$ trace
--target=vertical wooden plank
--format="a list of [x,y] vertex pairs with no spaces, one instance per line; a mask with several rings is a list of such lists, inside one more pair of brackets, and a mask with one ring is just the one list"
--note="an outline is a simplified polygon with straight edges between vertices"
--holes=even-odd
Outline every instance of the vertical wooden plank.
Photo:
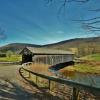
[[56,63],[56,59],[54,54],[54,66]]
[[47,66],[47,56],[45,56],[45,61],[46,59],[45,63]]

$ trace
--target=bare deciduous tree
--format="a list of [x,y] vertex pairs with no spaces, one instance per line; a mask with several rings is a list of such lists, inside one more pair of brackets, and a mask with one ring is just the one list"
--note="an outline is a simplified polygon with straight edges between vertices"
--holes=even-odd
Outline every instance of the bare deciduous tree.
[[[99,15],[90,19],[82,20],[81,19],[75,20],[73,21],[78,21],[82,23],[82,27],[87,30],[95,32],[99,32],[100,30],[100,16]],[[61,3],[60,10],[62,10],[62,8],[65,8],[67,4],[71,3],[72,2],[77,2],[74,4],[79,3],[85,4],[91,1],[93,0],[46,0],[48,4],[55,1],[59,1]],[[100,8],[93,8],[95,9],[91,9],[87,11],[92,11],[94,14],[95,16],[95,14],[100,12]],[[98,0],[98,4],[99,2],[99,0]]]

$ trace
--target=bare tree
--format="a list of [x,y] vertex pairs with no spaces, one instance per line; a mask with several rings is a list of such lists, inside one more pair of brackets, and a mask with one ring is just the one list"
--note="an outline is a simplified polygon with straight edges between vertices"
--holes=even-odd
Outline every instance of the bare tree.
[[[100,16],[95,16],[97,17],[94,17],[90,19],[84,19],[86,20],[79,19],[78,20],[76,19],[72,21],[77,21],[82,23],[82,28],[83,28],[90,31],[95,32],[99,32],[100,30]],[[61,2],[60,10],[61,10],[67,6],[65,5],[72,3],[70,2],[74,2],[76,3],[74,4],[79,3],[85,4],[91,1],[94,1],[92,0],[59,0],[60,4]],[[95,14],[100,12],[100,8],[96,8],[88,10],[89,11],[91,11]],[[57,0],[46,0],[48,4],[55,1],[59,1]],[[98,4],[99,2],[99,0],[98,0]]]
[[[84,17],[86,16],[82,16],[83,18],[78,19],[74,19],[74,18],[70,21],[72,21],[76,22],[81,23],[81,27],[86,30],[92,32],[98,36],[100,35],[100,7],[98,6],[97,5],[95,9],[95,6],[93,8],[87,9],[87,13],[88,12],[93,13],[93,16],[88,18]],[[71,5],[73,3],[75,5],[79,4],[81,7],[81,4],[84,5],[88,4],[86,3],[90,4],[90,2],[96,1],[94,0],[45,0],[47,1],[47,5],[48,4],[52,3],[50,4],[56,3],[56,5],[59,1],[59,5],[56,6],[59,6],[58,14],[61,15],[61,13],[59,12],[64,11],[66,14],[67,12],[65,12],[65,8],[66,9],[67,9],[67,5]],[[78,42],[77,45],[78,52],[77,56],[82,56],[95,53],[99,52],[98,48],[100,47],[96,47],[99,45],[97,45],[93,42],[94,43],[90,42],[87,46],[88,47],[84,46],[80,46]],[[100,1],[99,0],[95,2],[97,2],[99,5]],[[93,4],[95,5],[95,3]],[[88,17],[88,13],[87,14]]]
[[10,50],[9,49],[6,53],[6,55],[9,59],[13,54],[14,53]]

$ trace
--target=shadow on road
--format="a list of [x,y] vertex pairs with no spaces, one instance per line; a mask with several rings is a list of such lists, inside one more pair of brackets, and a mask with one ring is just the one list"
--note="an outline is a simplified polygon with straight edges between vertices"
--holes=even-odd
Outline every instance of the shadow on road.
[[3,80],[5,79],[0,79],[0,100],[61,100],[61,99],[57,97],[50,94],[51,93],[37,91],[33,93],[32,92],[32,91],[27,90],[23,87],[18,85],[18,84],[12,82],[7,79]]

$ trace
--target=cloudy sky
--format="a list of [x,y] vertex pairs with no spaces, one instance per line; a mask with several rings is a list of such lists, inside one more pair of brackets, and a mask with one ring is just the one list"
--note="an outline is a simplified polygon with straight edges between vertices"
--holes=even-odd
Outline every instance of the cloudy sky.
[[100,6],[100,0],[91,0],[90,2],[86,3],[85,4],[72,2],[67,4],[66,7],[61,9],[61,5],[63,0],[53,0],[56,1],[48,4],[47,4],[46,0],[0,0],[0,45],[4,45],[10,43],[24,43],[41,44],[45,44],[52,43],[64,40],[73,39],[71,38],[88,37],[95,36],[95,34],[94,32],[90,32],[82,28],[82,24],[83,23],[74,21],[72,20],[81,19],[86,19],[93,18],[99,15],[100,15],[100,13],[95,13],[89,10],[96,8],[95,9]]

